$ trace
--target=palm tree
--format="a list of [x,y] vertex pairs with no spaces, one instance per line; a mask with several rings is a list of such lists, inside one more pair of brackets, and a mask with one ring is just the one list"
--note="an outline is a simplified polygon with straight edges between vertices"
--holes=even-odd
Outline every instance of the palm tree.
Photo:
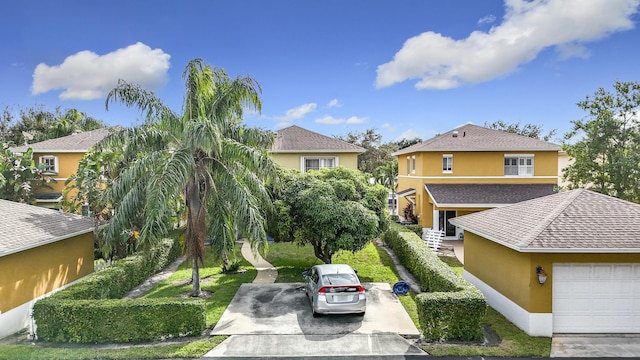
[[374,175],[376,182],[386,187],[390,190],[392,197],[392,214],[396,214],[396,210],[395,191],[397,186],[398,180],[398,164],[396,160],[393,161],[378,167],[374,170]]
[[106,101],[107,109],[110,102],[121,102],[130,107],[138,107],[148,118],[144,125],[109,136],[100,146],[123,146],[125,159],[132,159],[128,167],[124,169],[114,181],[105,195],[115,207],[113,217],[104,230],[104,239],[117,239],[122,232],[135,227],[139,228],[138,246],[150,245],[175,227],[175,209],[177,203],[185,209],[187,255],[192,262],[193,296],[201,296],[199,268],[203,263],[205,240],[209,239],[217,255],[228,262],[228,249],[232,249],[239,231],[255,245],[258,240],[265,241],[265,212],[270,206],[270,199],[263,182],[275,175],[275,166],[267,153],[273,140],[272,133],[242,126],[243,108],[249,107],[259,111],[261,107],[259,84],[250,77],[231,78],[223,69],[210,67],[198,58],[188,63],[183,74],[186,88],[182,113],[176,114],[151,92],[138,86],[121,81],[109,94]]

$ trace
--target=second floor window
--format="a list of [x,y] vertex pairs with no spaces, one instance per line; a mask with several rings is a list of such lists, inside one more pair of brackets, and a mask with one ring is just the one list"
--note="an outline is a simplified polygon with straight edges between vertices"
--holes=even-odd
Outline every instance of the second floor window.
[[39,159],[40,164],[43,166],[43,172],[46,174],[57,174],[58,170],[57,157],[53,156],[41,156]]
[[318,170],[324,168],[335,168],[335,157],[319,157],[315,158],[311,157],[304,157],[304,172],[312,170]]
[[533,156],[527,156],[505,155],[504,162],[504,176],[533,176],[534,172],[533,168],[534,166]]
[[412,156],[412,173],[415,174],[416,170],[416,156],[414,156],[416,155]]
[[442,172],[445,173],[452,173],[452,167],[453,155],[448,154],[444,154],[442,160]]

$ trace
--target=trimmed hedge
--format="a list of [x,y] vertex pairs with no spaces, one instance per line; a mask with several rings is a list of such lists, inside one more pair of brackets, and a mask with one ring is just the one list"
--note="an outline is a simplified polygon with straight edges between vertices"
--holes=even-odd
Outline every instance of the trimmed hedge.
[[425,242],[413,232],[398,225],[392,225],[383,235],[383,239],[420,283],[423,292],[415,296],[419,320],[425,338],[429,340],[448,340],[455,339],[468,341],[481,339],[483,335],[481,327],[481,323],[487,309],[486,299],[480,291],[453,271],[449,266],[442,262],[434,252],[426,246]]
[[172,239],[165,239],[144,254],[137,254],[118,261],[108,268],[89,275],[77,283],[35,303],[33,313],[37,326],[37,335],[42,340],[56,342],[102,343],[107,342],[136,342],[157,340],[167,337],[191,335],[198,335],[206,328],[206,313],[205,302],[199,299],[178,299],[174,298],[154,299],[120,299],[135,287],[176,259],[180,254],[179,241]]

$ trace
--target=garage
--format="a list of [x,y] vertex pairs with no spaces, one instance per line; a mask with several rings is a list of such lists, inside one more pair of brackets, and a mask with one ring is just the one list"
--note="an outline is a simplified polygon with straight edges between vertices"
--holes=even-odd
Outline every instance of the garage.
[[572,264],[553,264],[553,286],[552,290],[553,328],[553,333],[640,333],[640,263],[574,263]]

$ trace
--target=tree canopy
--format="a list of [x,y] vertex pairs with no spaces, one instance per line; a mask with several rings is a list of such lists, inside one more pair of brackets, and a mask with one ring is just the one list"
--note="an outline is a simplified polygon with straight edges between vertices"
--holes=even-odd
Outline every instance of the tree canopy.
[[51,188],[48,184],[54,180],[45,174],[41,165],[37,164],[33,157],[33,152],[30,148],[25,152],[19,156],[13,153],[10,149],[7,143],[3,143],[0,154],[0,199],[24,203],[35,203],[35,193],[40,189]]
[[97,129],[105,126],[103,122],[87,115],[75,109],[69,109],[63,112],[57,107],[53,112],[45,110],[41,105],[28,108],[19,108],[17,114],[8,107],[5,107],[0,118],[0,141],[10,143],[14,145],[22,145],[37,142],[69,135],[76,131],[88,131]]
[[[268,155],[273,139],[272,133],[260,129],[248,128],[242,124],[243,110],[247,107],[259,111],[261,107],[259,84],[250,77],[231,78],[223,69],[211,67],[198,58],[188,63],[183,74],[185,85],[184,105],[181,113],[175,113],[151,92],[136,85],[122,81],[108,94],[107,103],[120,102],[128,106],[139,108],[147,117],[145,125],[113,134],[98,144],[97,149],[119,147],[124,149],[123,159],[131,160],[105,192],[105,202],[114,205],[113,216],[101,233],[108,251],[109,241],[119,241],[120,234],[133,228],[139,230],[138,246],[143,246],[155,242],[180,223],[186,224],[186,238],[187,254],[192,264],[193,297],[201,294],[199,271],[207,240],[226,266],[239,231],[255,245],[257,241],[265,241],[265,213],[270,207],[270,197],[263,183],[275,175],[275,165]],[[176,212],[184,209],[184,217]]]
[[499,120],[492,123],[485,122],[484,126],[491,129],[499,130],[545,141],[552,141],[552,138],[556,135],[557,131],[556,129],[551,130],[545,134],[542,126],[540,125],[528,123],[522,125],[520,122],[514,123],[509,123]]
[[284,169],[279,177],[281,182],[279,189],[275,191],[275,218],[270,224],[269,233],[278,240],[294,240],[300,244],[312,244],[316,257],[326,263],[331,263],[333,255],[339,250],[358,251],[387,227],[387,216],[386,204],[388,190],[380,185],[370,183],[365,175],[359,171],[339,167],[332,169],[325,169],[303,173]]
[[614,93],[599,87],[595,94],[576,104],[587,113],[583,119],[572,121],[573,128],[566,134],[563,148],[573,161],[563,172],[563,176],[569,183],[570,188],[586,187],[598,192],[634,202],[640,203],[640,83],[616,81],[613,85]]

